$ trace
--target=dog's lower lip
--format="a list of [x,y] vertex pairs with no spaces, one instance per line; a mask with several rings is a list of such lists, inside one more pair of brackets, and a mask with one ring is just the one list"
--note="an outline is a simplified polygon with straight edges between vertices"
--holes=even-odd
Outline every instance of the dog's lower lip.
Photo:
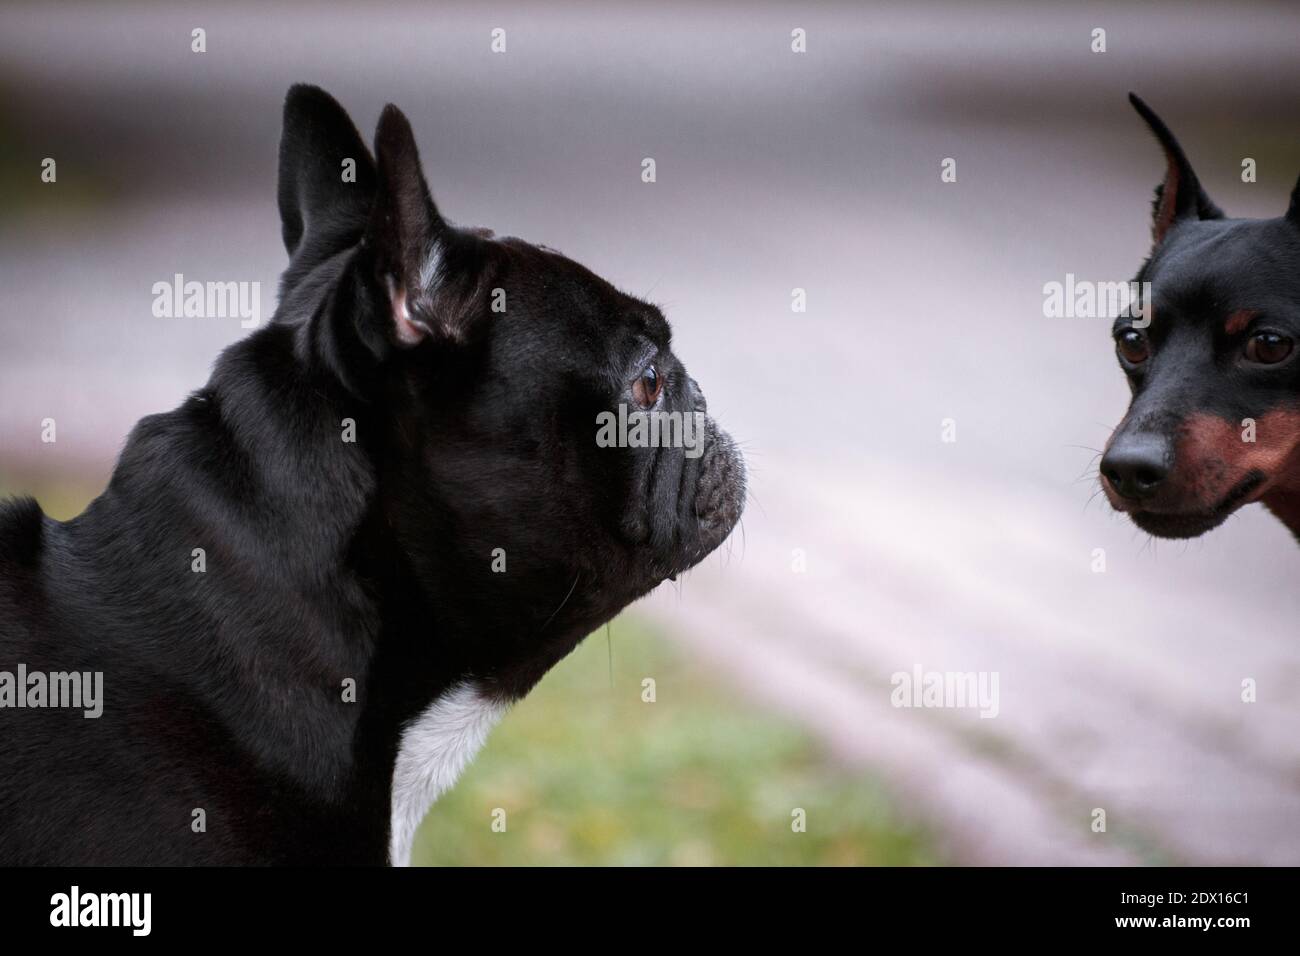
[[1164,511],[1147,508],[1138,508],[1129,513],[1134,520],[1142,519],[1155,523],[1168,522],[1171,526],[1193,528],[1197,525],[1205,526],[1197,534],[1217,526],[1233,511],[1245,502],[1265,482],[1265,475],[1257,472],[1250,475],[1242,481],[1212,508],[1193,512]]
[[1143,508],[1145,514],[1194,519],[1199,517],[1208,519],[1224,515],[1242,504],[1264,482],[1264,474],[1253,473],[1239,483],[1213,507],[1199,512],[1162,512]]

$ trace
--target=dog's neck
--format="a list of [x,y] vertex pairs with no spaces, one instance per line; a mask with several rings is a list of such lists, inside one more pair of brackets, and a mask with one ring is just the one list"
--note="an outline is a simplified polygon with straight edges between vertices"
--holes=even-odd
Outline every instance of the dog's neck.
[[1267,509],[1285,525],[1300,543],[1300,488],[1284,487],[1269,492],[1260,499]]
[[[159,673],[193,675],[177,690],[235,735],[246,760],[272,775],[293,781],[304,793],[336,797],[353,769],[353,736],[362,707],[344,702],[354,683],[358,701],[367,682],[380,626],[372,596],[347,565],[351,537],[373,495],[373,480],[362,457],[340,441],[339,427],[294,363],[288,330],[268,326],[224,352],[208,385],[172,412],[146,417],[133,430],[105,493],[65,527],[75,554],[122,554],[130,559],[99,561],[80,569],[82,591],[149,608],[151,629],[160,636],[149,650]],[[334,480],[318,480],[325,470]]]
[[[127,444],[107,492],[68,527],[73,549],[86,554],[110,553],[117,546],[148,557],[147,574],[130,562],[87,570],[84,591],[161,607],[156,665],[161,672],[196,675],[178,694],[225,729],[254,771],[303,795],[305,813],[357,818],[348,835],[369,862],[403,862],[427,805],[452,782],[499,714],[591,629],[581,616],[526,620],[499,598],[472,596],[457,582],[465,557],[440,544],[434,567],[402,545],[384,501],[384,481],[367,440],[382,428],[371,411],[313,378],[294,343],[302,330],[271,325],[226,351],[207,386],[175,411],[142,420]],[[141,591],[146,581],[170,581],[165,605]],[[498,658],[478,656],[483,648],[503,648],[503,659],[517,665],[503,672]],[[565,602],[569,582],[556,579],[553,611]],[[190,570],[191,553],[203,548],[203,571]],[[350,417],[358,440],[347,441]]]
[[1284,462],[1260,499],[1261,503],[1290,530],[1293,535],[1300,541],[1300,443],[1287,456]]

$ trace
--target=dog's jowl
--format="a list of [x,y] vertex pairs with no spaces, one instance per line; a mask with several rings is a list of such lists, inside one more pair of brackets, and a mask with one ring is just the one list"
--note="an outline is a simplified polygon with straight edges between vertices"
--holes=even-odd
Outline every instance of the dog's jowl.
[[1150,299],[1140,317],[1122,316],[1113,329],[1119,361],[1133,391],[1129,410],[1109,441],[1101,462],[1101,482],[1110,502],[1145,531],[1161,537],[1193,537],[1214,528],[1244,504],[1260,501],[1300,537],[1300,304],[1300,183],[1294,188],[1286,215],[1264,220],[1229,219],[1206,194],[1180,146],[1163,122],[1136,96],[1131,100],[1164,149],[1168,169],[1154,199],[1153,251],[1136,278],[1150,288]]
[[[551,249],[447,223],[430,197],[409,123],[392,105],[381,114],[372,155],[339,105],[318,88],[294,87],[286,102],[277,193],[288,257],[275,318],[221,355],[209,382],[174,411],[145,418],[133,430],[106,491],[75,520],[53,522],[29,498],[0,505],[0,670],[37,674],[103,674],[97,719],[85,719],[83,707],[0,707],[0,862],[11,864],[404,863],[420,816],[480,747],[494,721],[587,634],[664,580],[698,563],[730,533],[744,505],[744,466],[733,442],[709,419],[701,389],[672,352],[664,315]],[[703,416],[693,446],[596,442],[599,416],[619,413]]]

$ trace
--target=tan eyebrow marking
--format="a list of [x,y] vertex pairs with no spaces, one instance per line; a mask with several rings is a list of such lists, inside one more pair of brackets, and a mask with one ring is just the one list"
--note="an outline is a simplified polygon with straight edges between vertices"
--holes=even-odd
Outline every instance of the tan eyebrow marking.
[[1224,327],[1226,334],[1230,335],[1234,335],[1244,330],[1254,316],[1258,314],[1258,310],[1246,309],[1240,309],[1231,314],[1228,318]]

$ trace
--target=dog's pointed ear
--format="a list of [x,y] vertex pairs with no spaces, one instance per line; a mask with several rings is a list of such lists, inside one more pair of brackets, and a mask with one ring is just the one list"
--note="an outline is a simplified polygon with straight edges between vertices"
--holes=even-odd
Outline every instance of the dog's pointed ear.
[[1286,217],[1293,224],[1300,227],[1300,179],[1298,179],[1290,198],[1290,202]]
[[291,259],[309,238],[323,239],[364,229],[374,196],[377,173],[371,155],[344,108],[331,96],[319,87],[299,83],[289,90],[285,103],[279,160],[278,201],[282,225],[282,238]]
[[1178,221],[1185,219],[1221,219],[1224,214],[1210,199],[1201,186],[1180,145],[1163,121],[1135,93],[1129,93],[1130,102],[1158,140],[1165,154],[1167,166],[1163,182],[1157,187],[1153,207],[1153,237],[1156,246],[1162,242],[1169,229]]
[[379,181],[366,240],[374,255],[375,279],[386,294],[385,311],[391,320],[387,337],[401,347],[411,347],[431,336],[456,340],[463,338],[468,314],[468,290],[475,280],[474,240],[448,225],[439,214],[424,177],[412,128],[404,113],[390,103],[382,113],[374,139]]

